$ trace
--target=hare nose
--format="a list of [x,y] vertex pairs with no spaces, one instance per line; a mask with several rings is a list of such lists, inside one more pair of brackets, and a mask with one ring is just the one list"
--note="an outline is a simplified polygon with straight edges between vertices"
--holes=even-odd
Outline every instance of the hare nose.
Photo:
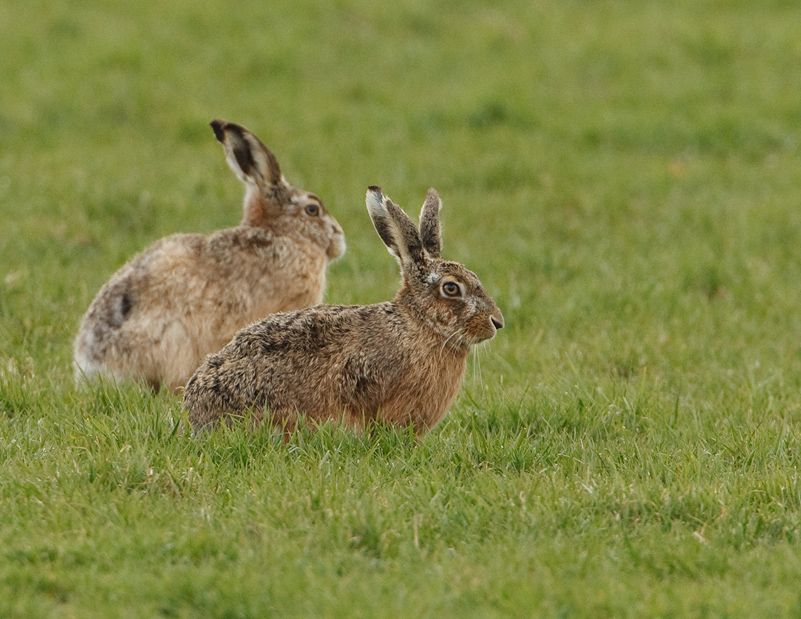
[[497,318],[496,316],[491,316],[490,318],[492,323],[495,327],[496,329],[500,329],[504,327],[504,321],[503,316],[502,316],[499,311]]

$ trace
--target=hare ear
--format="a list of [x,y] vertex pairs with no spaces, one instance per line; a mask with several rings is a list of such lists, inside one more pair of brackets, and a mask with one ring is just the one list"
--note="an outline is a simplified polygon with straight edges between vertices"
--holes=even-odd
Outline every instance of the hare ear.
[[441,229],[440,225],[439,212],[442,206],[442,202],[434,188],[429,188],[425,201],[421,211],[420,220],[420,236],[424,248],[431,258],[439,258],[442,248]]
[[210,123],[218,140],[223,146],[229,166],[241,181],[247,184],[261,186],[267,185],[272,186],[277,185],[281,179],[281,172],[277,160],[271,151],[253,134],[242,126],[222,120],[216,119]]
[[411,271],[413,267],[424,260],[422,243],[417,229],[412,221],[401,208],[393,203],[390,199],[383,195],[380,188],[376,186],[370,186],[367,192],[366,199],[367,208],[377,232],[391,254],[395,256],[404,272]]

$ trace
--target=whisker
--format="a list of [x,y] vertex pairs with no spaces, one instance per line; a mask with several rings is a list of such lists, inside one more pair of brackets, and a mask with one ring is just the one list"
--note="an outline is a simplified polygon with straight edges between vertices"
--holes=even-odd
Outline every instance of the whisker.
[[479,385],[483,387],[483,375],[482,377],[480,358],[477,351],[474,350],[472,353],[473,375],[478,378]]
[[453,333],[444,341],[439,352],[439,356],[441,356],[444,352],[445,347],[450,339],[454,337],[455,333]]
[[445,347],[452,338],[458,335],[460,335],[461,331],[460,330],[456,330],[444,341],[439,353],[440,356],[444,353]]

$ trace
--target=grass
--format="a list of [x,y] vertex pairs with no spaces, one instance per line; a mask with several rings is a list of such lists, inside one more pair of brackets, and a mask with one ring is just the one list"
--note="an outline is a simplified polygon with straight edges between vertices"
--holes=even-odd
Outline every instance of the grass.
[[[7,2],[0,10],[0,617],[526,616],[571,617],[801,617],[801,485],[799,481],[801,413],[801,210],[801,129],[801,12],[794,2],[472,1],[217,2]],[[384,427],[364,438],[331,426],[299,433],[287,444],[265,432],[226,431],[198,440],[179,432],[180,400],[127,385],[77,389],[71,381],[71,345],[81,316],[99,287],[124,261],[156,239],[176,231],[210,231],[237,223],[242,192],[207,124],[215,116],[243,123],[272,147],[288,179],[321,195],[347,233],[349,252],[329,270],[328,301],[364,304],[392,297],[397,269],[373,231],[362,202],[366,186],[375,183],[413,213],[431,185],[444,197],[445,255],[476,271],[504,312],[507,326],[490,345],[475,351],[462,392],[446,420],[418,445],[403,431]]]

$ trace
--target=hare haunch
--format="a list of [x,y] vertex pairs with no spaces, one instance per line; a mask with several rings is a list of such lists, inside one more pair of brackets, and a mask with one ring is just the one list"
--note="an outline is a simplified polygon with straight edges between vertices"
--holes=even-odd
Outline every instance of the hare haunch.
[[241,224],[206,236],[198,234],[176,234],[160,240],[119,269],[98,293],[85,314],[74,346],[74,363],[77,381],[105,375],[118,380],[128,378],[143,379],[157,388],[163,384],[175,390],[183,386],[207,354],[218,351],[239,329],[269,314],[317,304],[322,301],[327,263],[343,254],[346,245],[342,229],[316,196],[287,183],[272,152],[253,134],[239,125],[216,119],[211,124],[217,139],[222,143],[229,166],[246,186]]
[[220,352],[209,356],[188,383],[182,401],[195,431],[250,416],[255,422],[265,421],[288,432],[295,428],[300,414],[318,423],[333,418],[359,430],[372,420],[413,428],[417,437],[436,425],[446,414],[459,389],[470,345],[492,338],[505,322],[500,310],[474,274],[459,263],[442,260],[439,214],[441,202],[435,190],[429,190],[421,212],[419,229],[401,209],[382,194],[379,187],[369,187],[366,204],[378,234],[401,265],[402,284],[393,301],[363,306],[317,306],[271,316],[240,331]]

